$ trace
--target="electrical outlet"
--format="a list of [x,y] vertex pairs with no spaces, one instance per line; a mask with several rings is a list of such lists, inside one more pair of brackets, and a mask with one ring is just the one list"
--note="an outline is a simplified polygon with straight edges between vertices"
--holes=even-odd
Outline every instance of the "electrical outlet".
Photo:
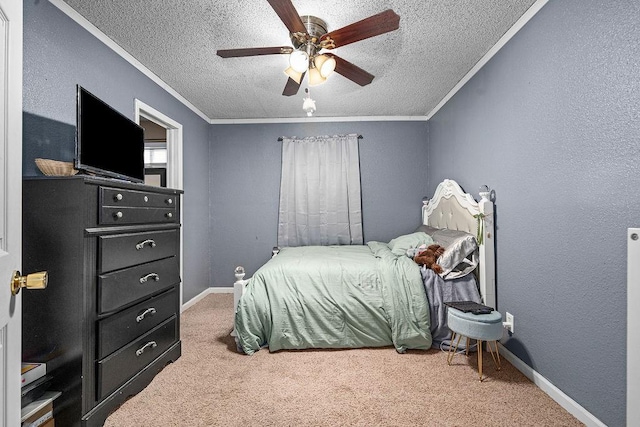
[[506,313],[506,326],[509,332],[514,333],[514,317],[511,313],[507,312]]

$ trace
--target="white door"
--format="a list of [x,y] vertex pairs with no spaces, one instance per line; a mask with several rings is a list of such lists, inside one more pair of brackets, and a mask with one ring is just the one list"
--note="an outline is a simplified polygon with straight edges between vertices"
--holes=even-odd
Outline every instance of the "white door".
[[21,296],[11,296],[10,281],[14,270],[21,270],[21,237],[22,113],[22,64],[23,0],[0,0],[0,388],[0,427],[12,427],[20,425],[20,373],[21,347]]

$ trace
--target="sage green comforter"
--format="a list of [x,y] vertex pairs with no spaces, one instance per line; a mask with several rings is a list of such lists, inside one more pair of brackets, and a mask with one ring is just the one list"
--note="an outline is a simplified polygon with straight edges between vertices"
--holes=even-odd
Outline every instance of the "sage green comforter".
[[397,351],[403,353],[407,349],[430,349],[431,343],[429,306],[418,265],[405,255],[395,256],[385,243],[371,242],[361,246],[318,246],[283,248],[280,253],[259,269],[250,280],[237,308],[235,323],[239,345],[246,354],[251,354],[267,345],[270,351],[285,349],[374,347],[394,345]]

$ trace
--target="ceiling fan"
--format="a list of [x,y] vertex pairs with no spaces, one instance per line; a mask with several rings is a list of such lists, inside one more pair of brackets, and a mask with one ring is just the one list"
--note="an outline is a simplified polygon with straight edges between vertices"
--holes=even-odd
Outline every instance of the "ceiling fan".
[[290,66],[284,72],[289,76],[282,95],[291,96],[297,93],[304,77],[308,72],[308,85],[313,86],[324,82],[333,71],[362,86],[370,84],[375,76],[332,53],[326,51],[399,29],[400,16],[390,9],[328,33],[326,22],[319,18],[312,16],[299,16],[291,0],[267,0],[289,31],[293,46],[265,47],[218,50],[217,55],[224,58],[280,54],[288,54]]

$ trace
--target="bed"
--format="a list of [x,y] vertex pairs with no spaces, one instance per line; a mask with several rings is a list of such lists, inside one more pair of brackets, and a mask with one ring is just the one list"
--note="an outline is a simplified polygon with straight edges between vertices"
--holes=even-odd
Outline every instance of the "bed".
[[[481,192],[478,202],[454,181],[447,179],[439,184],[432,198],[422,203],[422,222],[416,230],[386,242],[371,241],[364,245],[342,246],[313,246],[281,249],[249,279],[244,279],[242,271],[237,270],[234,291],[236,312],[233,331],[239,351],[250,354],[266,346],[271,351],[316,348],[351,348],[393,346],[400,354],[409,349],[426,350],[446,339],[449,333],[445,323],[444,300],[475,300],[495,308],[495,287],[493,229],[493,206],[488,189]],[[444,272],[439,274],[415,263],[411,257],[432,243],[442,244],[447,250],[437,261],[444,266]],[[471,251],[467,245],[475,245]]]

